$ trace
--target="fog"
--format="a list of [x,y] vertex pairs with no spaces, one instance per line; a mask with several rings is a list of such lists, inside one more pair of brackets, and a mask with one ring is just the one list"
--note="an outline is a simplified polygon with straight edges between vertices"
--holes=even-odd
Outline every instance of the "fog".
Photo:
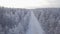
[[46,8],[46,7],[50,8],[54,7],[52,8],[58,8],[56,7],[60,8],[60,0],[0,0],[0,6],[4,7],[13,8]]

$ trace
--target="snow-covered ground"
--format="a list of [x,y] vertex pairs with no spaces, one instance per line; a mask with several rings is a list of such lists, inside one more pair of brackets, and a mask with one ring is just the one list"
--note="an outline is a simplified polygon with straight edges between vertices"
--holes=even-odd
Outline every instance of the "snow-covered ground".
[[37,19],[34,15],[32,11],[31,12],[31,18],[30,19],[29,28],[26,34],[44,34],[44,33],[43,29],[42,29],[40,24]]

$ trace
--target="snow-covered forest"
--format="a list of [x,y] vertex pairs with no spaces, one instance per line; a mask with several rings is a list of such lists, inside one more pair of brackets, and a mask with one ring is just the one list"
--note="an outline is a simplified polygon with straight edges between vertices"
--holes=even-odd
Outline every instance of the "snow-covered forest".
[[60,34],[60,8],[43,8],[29,9],[15,8],[6,8],[2,7],[4,8],[0,8],[0,34]]

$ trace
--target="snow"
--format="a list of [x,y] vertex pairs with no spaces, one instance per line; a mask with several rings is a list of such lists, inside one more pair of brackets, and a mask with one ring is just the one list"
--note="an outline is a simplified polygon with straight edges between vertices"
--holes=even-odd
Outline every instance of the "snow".
[[31,12],[31,16],[29,25],[29,29],[28,29],[26,34],[44,34],[44,33],[43,29],[42,29],[40,24],[37,19],[34,15],[32,11]]

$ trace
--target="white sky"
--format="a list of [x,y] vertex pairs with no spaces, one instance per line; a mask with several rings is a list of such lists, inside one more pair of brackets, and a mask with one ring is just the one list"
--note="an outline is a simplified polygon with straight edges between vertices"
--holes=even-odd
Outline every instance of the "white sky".
[[0,0],[0,6],[8,7],[13,8],[11,7],[16,8],[37,8],[50,7],[60,7],[60,0]]

